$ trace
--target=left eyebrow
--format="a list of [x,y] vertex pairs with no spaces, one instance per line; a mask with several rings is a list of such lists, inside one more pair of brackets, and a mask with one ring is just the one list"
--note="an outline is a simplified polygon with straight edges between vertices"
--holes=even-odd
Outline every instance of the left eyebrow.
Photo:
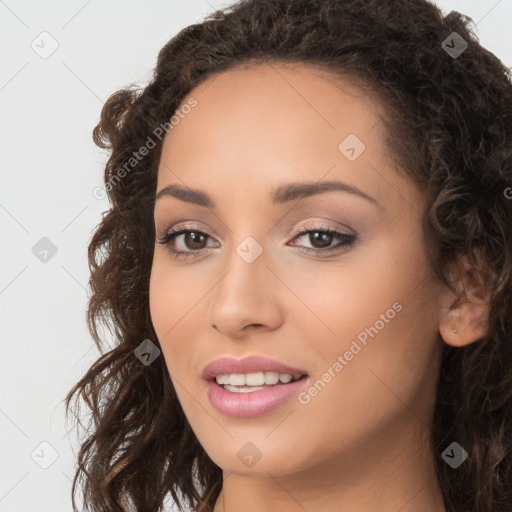
[[[280,186],[273,190],[270,195],[273,205],[283,204],[294,200],[332,191],[341,191],[355,195],[364,199],[378,207],[383,208],[381,204],[375,199],[354,186],[338,181],[325,181],[321,182],[308,182],[292,183]],[[176,184],[170,184],[159,191],[156,195],[156,201],[166,196],[173,197],[181,201],[190,203],[207,208],[215,208],[217,203],[205,192],[197,189],[193,189]]]
[[377,206],[382,207],[379,202],[356,187],[342,182],[333,180],[334,181],[313,182],[293,183],[277,187],[271,194],[271,199],[273,204],[281,204],[298,199],[307,197],[331,191],[340,191],[352,194],[362,198],[372,203]]

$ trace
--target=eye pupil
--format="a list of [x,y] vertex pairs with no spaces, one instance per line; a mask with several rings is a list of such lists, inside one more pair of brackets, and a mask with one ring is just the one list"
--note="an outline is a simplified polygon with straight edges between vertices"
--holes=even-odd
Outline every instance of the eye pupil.
[[[185,234],[185,241],[186,245],[190,247],[189,241],[190,242],[191,240],[192,244],[192,248],[198,248],[193,246],[197,243],[197,238],[205,238],[203,234],[202,233],[198,233],[191,231],[189,231],[189,232]],[[201,245],[199,248],[202,248]]]
[[[316,244],[312,242],[316,242],[320,241],[320,248],[328,246],[332,243],[332,234],[324,232],[314,232],[310,234],[310,240],[315,247],[315,245]],[[321,236],[316,236],[319,235]]]

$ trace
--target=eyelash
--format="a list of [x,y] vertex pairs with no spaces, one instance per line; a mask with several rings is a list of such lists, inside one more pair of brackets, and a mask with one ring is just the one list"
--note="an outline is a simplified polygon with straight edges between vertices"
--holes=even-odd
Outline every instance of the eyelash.
[[[312,233],[320,233],[332,235],[345,241],[333,247],[326,249],[317,249],[305,248],[299,249],[301,252],[317,254],[324,254],[339,251],[341,247],[344,251],[351,247],[356,241],[356,236],[343,233],[324,226],[316,226],[313,228],[299,228],[296,234],[293,236],[292,241],[305,235]],[[173,257],[180,258],[196,257],[204,249],[193,251],[185,251],[177,250],[169,244],[178,236],[192,232],[209,237],[209,235],[200,230],[189,227],[176,230],[172,229],[162,235],[157,237],[157,243],[166,246]]]

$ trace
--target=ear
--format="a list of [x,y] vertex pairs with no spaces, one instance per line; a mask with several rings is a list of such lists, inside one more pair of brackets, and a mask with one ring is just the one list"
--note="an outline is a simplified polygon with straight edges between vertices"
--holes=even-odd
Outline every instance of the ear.
[[490,295],[486,293],[482,274],[470,266],[468,259],[464,256],[461,260],[458,274],[461,274],[456,283],[459,295],[455,295],[447,289],[441,302],[441,312],[439,332],[444,342],[455,347],[460,347],[471,344],[486,335],[488,330],[488,320],[490,309]]

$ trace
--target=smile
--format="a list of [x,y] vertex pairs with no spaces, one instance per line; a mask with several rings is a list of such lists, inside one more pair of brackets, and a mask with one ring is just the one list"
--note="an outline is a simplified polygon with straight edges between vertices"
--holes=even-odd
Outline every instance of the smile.
[[239,359],[228,357],[220,358],[210,363],[203,369],[202,376],[206,382],[208,398],[215,409],[225,415],[233,417],[252,417],[267,413],[275,409],[301,391],[309,377],[306,371],[266,357],[255,355]]

